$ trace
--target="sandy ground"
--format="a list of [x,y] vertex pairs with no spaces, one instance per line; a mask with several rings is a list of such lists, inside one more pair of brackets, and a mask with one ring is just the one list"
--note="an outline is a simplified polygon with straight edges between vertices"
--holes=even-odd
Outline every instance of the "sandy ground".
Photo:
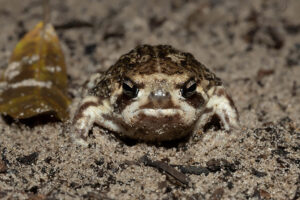
[[[240,113],[241,129],[228,133],[220,131],[209,130],[201,136],[197,135],[190,138],[188,142],[171,147],[140,144],[128,144],[95,126],[88,140],[90,144],[88,149],[71,143],[68,136],[63,130],[65,124],[58,122],[52,122],[30,126],[20,123],[10,123],[1,118],[0,123],[0,199],[214,199],[300,199],[300,40],[300,0],[256,0],[246,1],[236,0],[226,1],[222,0],[202,1],[191,0],[141,1],[114,0],[106,1],[86,0],[52,1],[52,20],[57,29],[68,65],[69,84],[69,94],[73,99],[73,103],[69,110],[73,113],[80,98],[79,92],[83,84],[93,72],[106,70],[121,55],[127,52],[139,44],[170,44],[179,49],[193,53],[196,58],[210,68],[222,79],[233,98]],[[0,0],[0,70],[5,69],[12,50],[22,35],[33,27],[42,17],[42,10],[38,0]],[[186,182],[181,182],[164,171],[151,166],[140,159],[146,155],[153,161],[162,161],[182,172]],[[76,21],[75,25],[67,26]]]

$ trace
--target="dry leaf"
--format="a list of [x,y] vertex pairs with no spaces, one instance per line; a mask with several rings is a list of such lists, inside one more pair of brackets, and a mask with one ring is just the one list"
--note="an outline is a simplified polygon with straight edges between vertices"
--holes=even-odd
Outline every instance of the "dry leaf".
[[64,56],[60,46],[58,38],[52,25],[48,23],[44,26],[43,22],[39,22],[34,29],[25,35],[17,45],[11,57],[9,64],[2,77],[3,82],[1,84],[2,92],[0,88],[0,112],[16,119],[20,119],[29,118],[41,114],[54,114],[59,120],[66,120],[68,117],[68,106],[70,101],[66,95],[67,83],[67,77]]

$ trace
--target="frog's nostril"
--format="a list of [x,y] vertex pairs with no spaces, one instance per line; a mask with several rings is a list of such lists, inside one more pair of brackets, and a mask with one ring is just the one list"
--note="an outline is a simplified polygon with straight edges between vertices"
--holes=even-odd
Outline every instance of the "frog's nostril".
[[163,89],[159,89],[155,91],[152,91],[149,96],[149,98],[153,101],[162,101],[169,100],[170,98],[170,93],[167,91],[161,90]]

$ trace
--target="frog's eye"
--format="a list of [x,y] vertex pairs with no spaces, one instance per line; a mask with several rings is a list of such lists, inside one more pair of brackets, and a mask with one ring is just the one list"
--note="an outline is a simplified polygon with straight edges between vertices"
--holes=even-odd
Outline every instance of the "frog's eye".
[[138,97],[137,96],[137,95],[139,91],[136,85],[137,84],[134,84],[131,80],[127,79],[125,79],[122,84],[123,94],[124,94],[129,97],[132,98]]
[[196,93],[197,84],[194,79],[189,80],[185,85],[184,83],[184,85],[181,89],[181,94],[184,98],[188,98],[192,96],[192,95]]

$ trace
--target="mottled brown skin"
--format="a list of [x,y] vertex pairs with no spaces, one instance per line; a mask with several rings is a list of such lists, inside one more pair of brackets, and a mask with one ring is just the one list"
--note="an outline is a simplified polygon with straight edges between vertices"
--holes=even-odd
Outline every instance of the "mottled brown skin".
[[99,75],[88,84],[88,91],[81,104],[74,118],[73,124],[74,130],[74,135],[81,143],[85,142],[80,138],[86,138],[91,127],[95,123],[122,136],[149,142],[157,142],[169,140],[179,139],[199,130],[214,116],[218,116],[223,127],[226,131],[238,126],[238,114],[233,102],[223,87],[220,79],[207,69],[204,65],[199,62],[189,53],[181,52],[167,45],[159,45],[155,46],[143,45],[136,48],[123,56],[101,76]]

